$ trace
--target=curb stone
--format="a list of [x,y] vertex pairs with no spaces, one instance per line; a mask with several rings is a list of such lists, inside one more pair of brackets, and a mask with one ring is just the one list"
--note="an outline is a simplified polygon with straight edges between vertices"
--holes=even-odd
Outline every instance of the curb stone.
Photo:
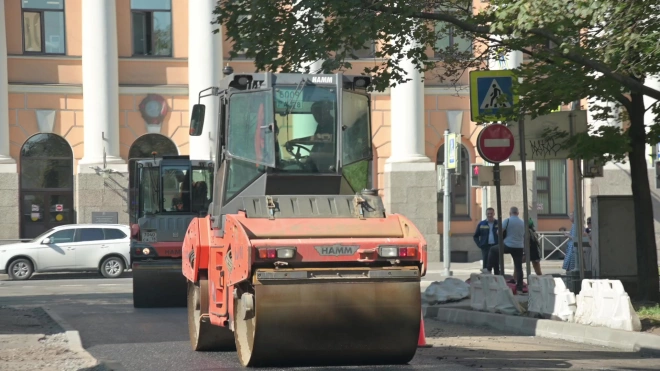
[[[75,330],[72,326],[53,311],[50,308],[42,306],[41,308],[64,330],[69,343],[70,348],[75,351],[83,354],[97,362],[96,368],[103,363],[94,357],[83,347],[79,332]],[[117,369],[117,371],[122,371],[124,370]]]
[[528,336],[533,336],[613,348],[621,350],[638,352],[642,351],[660,355],[660,336],[650,334],[620,330],[597,326],[590,326],[581,324],[519,316],[512,316],[494,313],[452,308],[443,308],[431,306],[426,306],[423,310],[424,317],[457,324],[480,326],[487,326],[501,331]]

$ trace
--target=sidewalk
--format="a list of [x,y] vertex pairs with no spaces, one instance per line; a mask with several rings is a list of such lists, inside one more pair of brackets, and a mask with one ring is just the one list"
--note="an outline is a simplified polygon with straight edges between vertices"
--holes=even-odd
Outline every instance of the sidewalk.
[[38,307],[14,307],[0,306],[0,362],[2,370],[26,371],[113,371],[94,358],[83,348],[78,332],[71,329],[55,315],[44,308]]
[[[433,305],[423,302],[423,309],[424,317],[458,325],[485,326],[498,330],[513,334],[563,340],[578,343],[602,346],[629,351],[643,351],[652,353],[656,355],[660,355],[660,336],[652,333],[617,330],[606,327],[592,326],[560,321],[535,318],[525,313],[518,315],[508,315],[472,310],[469,297],[460,301],[437,304]],[[452,263],[450,269],[453,273],[452,277],[464,280],[470,278],[470,273],[481,273],[481,261],[472,263]],[[443,263],[430,263],[422,285],[422,291],[434,281],[443,281],[446,277],[442,274],[444,270]],[[541,268],[544,275],[563,274],[561,260],[541,261]],[[514,296],[525,311],[527,311],[528,294],[519,294]],[[512,274],[512,266],[507,266],[505,261],[505,271],[507,276]]]

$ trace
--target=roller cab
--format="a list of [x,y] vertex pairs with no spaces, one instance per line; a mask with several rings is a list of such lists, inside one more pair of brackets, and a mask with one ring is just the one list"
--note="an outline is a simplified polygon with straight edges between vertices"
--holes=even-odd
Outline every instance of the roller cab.
[[[188,319],[191,345],[194,350],[235,350],[242,366],[397,364],[408,363],[416,352],[421,315],[420,281],[426,270],[426,242],[415,226],[402,215],[388,215],[376,191],[369,190],[373,155],[371,137],[369,78],[364,76],[253,73],[227,76],[205,96],[219,96],[218,159],[215,169],[214,203],[210,207],[208,216],[194,219],[187,230],[182,249],[182,273],[188,283]],[[197,104],[192,111],[190,135],[200,135],[204,124],[205,106]]]
[[187,303],[187,286],[185,278],[181,276],[181,248],[185,234],[191,221],[197,216],[206,216],[212,195],[212,185],[213,163],[204,161],[191,161],[188,156],[169,156],[157,157],[155,153],[153,159],[134,160],[131,183],[131,239],[130,252],[133,277],[133,300],[135,308],[158,307],[185,307]]

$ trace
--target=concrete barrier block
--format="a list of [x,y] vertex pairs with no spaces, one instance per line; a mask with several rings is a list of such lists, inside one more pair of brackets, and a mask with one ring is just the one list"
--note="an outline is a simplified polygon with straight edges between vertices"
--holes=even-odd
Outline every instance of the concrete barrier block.
[[588,279],[583,279],[581,286],[581,290],[576,298],[576,304],[577,306],[574,318],[574,322],[586,325],[592,325],[595,317],[597,294],[596,292],[597,288],[596,280]]
[[524,312],[524,310],[520,305],[507,285],[504,277],[486,274],[487,275],[482,275],[482,282],[485,282],[487,287],[486,292],[486,307],[489,312],[513,315],[518,315]]
[[527,278],[529,283],[528,289],[529,291],[528,312],[541,318],[551,319],[563,321],[569,321],[573,320],[576,308],[576,302],[574,294],[568,290],[562,280],[548,275],[541,276],[531,275]]
[[544,288],[542,287],[541,276],[531,274],[528,278],[528,295],[529,295],[527,311],[535,316],[541,316],[545,313],[543,297],[544,297]]
[[550,319],[557,319],[563,321],[573,321],[577,307],[575,294],[566,287],[564,281],[560,278],[555,278],[548,275],[548,290],[554,307],[550,311]]
[[486,311],[486,300],[485,293],[482,280],[482,275],[480,274],[472,273],[470,277],[470,304],[472,309],[482,311]]
[[631,303],[629,295],[626,292],[620,280],[599,280],[597,292],[600,299],[600,304],[596,314],[596,323],[599,325],[621,330],[632,331],[641,331],[641,323]]

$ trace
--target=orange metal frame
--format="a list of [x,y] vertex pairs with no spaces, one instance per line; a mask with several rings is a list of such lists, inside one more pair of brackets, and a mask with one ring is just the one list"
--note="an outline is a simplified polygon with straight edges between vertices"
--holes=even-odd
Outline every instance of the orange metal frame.
[[[233,317],[233,296],[230,291],[233,286],[250,279],[254,263],[268,261],[259,258],[258,248],[296,247],[296,256],[286,261],[307,263],[314,262],[322,263],[333,262],[359,262],[368,263],[380,260],[385,261],[391,259],[379,257],[377,251],[378,245],[396,245],[416,248],[414,256],[397,258],[401,261],[420,263],[421,276],[425,275],[427,267],[427,246],[424,237],[408,219],[398,214],[393,214],[381,219],[343,218],[339,219],[321,218],[279,219],[247,218],[244,212],[233,215],[226,215],[225,224],[225,235],[221,238],[214,238],[209,217],[193,219],[188,228],[182,247],[182,270],[185,277],[191,282],[195,283],[202,277],[208,277],[209,297],[209,311],[211,323],[218,326],[227,326],[229,319]],[[348,256],[323,256],[314,248],[317,246],[328,246],[337,244],[359,246],[356,254]]]

